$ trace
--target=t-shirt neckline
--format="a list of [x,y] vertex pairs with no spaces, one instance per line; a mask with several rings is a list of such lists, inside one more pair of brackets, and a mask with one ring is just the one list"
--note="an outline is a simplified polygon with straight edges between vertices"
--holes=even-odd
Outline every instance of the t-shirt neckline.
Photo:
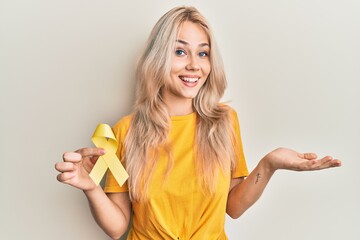
[[192,113],[185,115],[175,116],[171,116],[170,119],[171,117],[171,121],[182,121],[189,120],[195,117],[196,112],[192,112]]

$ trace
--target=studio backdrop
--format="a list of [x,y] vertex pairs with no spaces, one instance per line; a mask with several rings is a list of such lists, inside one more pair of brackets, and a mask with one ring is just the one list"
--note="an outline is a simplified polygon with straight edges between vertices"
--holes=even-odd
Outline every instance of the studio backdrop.
[[259,1],[203,0],[184,1],[176,0],[127,1],[71,0],[0,0],[0,75],[1,139],[0,184],[1,190],[0,239],[14,239],[91,240],[108,239],[92,218],[86,198],[81,191],[57,182],[54,166],[57,161],[61,161],[63,152],[93,145],[90,139],[98,122],[112,124],[130,112],[134,101],[135,65],[153,25],[167,10],[180,5],[191,5],[199,9],[211,23],[225,66],[229,86],[223,99],[238,112],[244,149],[250,171],[265,154],[278,147],[287,147],[302,152],[316,152],[320,156],[331,155],[343,161],[343,167],[324,171],[303,173],[280,171],[275,174],[260,200],[237,220],[226,217],[226,231],[230,240],[317,240],[360,239],[359,217],[360,187],[360,126],[360,2],[356,0],[314,0],[310,1],[288,0]]

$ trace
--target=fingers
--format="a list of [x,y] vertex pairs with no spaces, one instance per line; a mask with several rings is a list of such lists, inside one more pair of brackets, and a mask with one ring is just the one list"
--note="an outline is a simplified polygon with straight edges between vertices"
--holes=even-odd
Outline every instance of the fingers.
[[90,178],[88,173],[90,172],[99,156],[104,155],[106,150],[99,148],[83,148],[73,152],[65,152],[63,155],[63,162],[59,162],[55,164],[55,169],[60,172],[57,176],[57,180],[60,182],[71,185],[80,189],[88,189],[96,187],[96,185]]
[[105,154],[105,150],[101,148],[83,148],[78,150],[77,150],[74,152],[65,152],[63,155],[63,161],[66,162],[78,163],[79,162],[84,158],[90,157],[93,162],[94,163],[98,157]]
[[105,154],[105,150],[101,148],[84,148],[80,149],[74,152],[79,154],[83,157],[86,157],[101,156]]
[[82,160],[82,158],[81,154],[73,152],[65,152],[63,155],[63,162],[57,162],[55,165],[55,169],[61,173],[57,175],[57,180],[61,182],[65,182],[74,177],[75,175],[75,171],[77,167],[76,164]]
[[299,157],[304,159],[311,160],[318,158],[316,157],[318,156],[314,153],[299,153]]
[[341,161],[337,159],[333,159],[333,157],[329,156],[327,156],[323,158],[318,160],[310,160],[307,164],[308,170],[320,170],[329,168],[333,167],[337,167],[341,166]]
[[66,152],[63,154],[63,158],[64,162],[69,162],[76,163],[81,161],[82,157],[82,155],[76,152]]
[[72,162],[59,162],[55,164],[55,169],[61,173],[57,175],[57,179],[60,183],[61,182],[65,183],[73,178],[76,174],[75,172],[76,168],[76,164]]
[[322,159],[318,161],[322,164],[319,167],[319,169],[324,169],[332,167],[337,167],[341,166],[341,161],[337,159],[333,159],[333,157],[329,156],[327,156]]
[[75,167],[74,163],[70,162],[59,162],[55,164],[55,169],[60,172],[65,172],[74,171],[76,169],[76,165]]
[[342,166],[342,162],[340,160],[336,159],[333,161],[332,167],[338,167]]
[[75,173],[73,172],[65,172],[57,175],[57,179],[60,183],[61,182],[65,183],[75,177]]
[[70,184],[71,181],[77,174],[78,165],[76,163],[70,162],[59,162],[55,164],[55,169],[61,173],[57,175],[57,180],[60,182]]

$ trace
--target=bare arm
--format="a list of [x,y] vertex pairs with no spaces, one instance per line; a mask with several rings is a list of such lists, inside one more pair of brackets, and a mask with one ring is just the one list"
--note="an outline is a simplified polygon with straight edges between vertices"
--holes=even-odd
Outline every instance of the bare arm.
[[57,177],[58,181],[75,187],[83,190],[88,200],[90,208],[96,222],[104,231],[109,236],[114,239],[120,238],[127,230],[129,224],[131,209],[131,205],[128,193],[113,193],[106,195],[102,189],[93,182],[89,175],[89,173],[93,167],[99,156],[104,155],[104,150],[97,148],[85,148],[75,151],[77,152],[68,152],[63,155],[63,162],[56,163],[55,167],[60,173]]
[[102,228],[105,233],[113,239],[119,239],[126,231],[128,227],[130,219],[131,209],[131,205],[129,197],[128,192],[120,193],[111,193],[106,195],[100,186],[95,189],[90,191],[84,191],[85,194],[88,200],[90,209],[93,216],[98,225]]
[[227,203],[227,212],[231,218],[238,218],[250,207],[259,199],[266,186],[274,172],[266,167],[264,159],[262,159],[254,170],[250,174],[246,179],[242,180],[238,178],[232,180],[233,188],[230,190]]
[[289,149],[279,148],[266,155],[251,173],[245,180],[239,179],[234,179],[232,180],[227,203],[227,213],[233,218],[238,218],[259,199],[272,176],[276,170],[281,169],[300,171],[304,171],[319,170],[328,168],[342,166],[340,161],[329,156],[319,159],[318,160],[316,154],[310,153],[301,154]]

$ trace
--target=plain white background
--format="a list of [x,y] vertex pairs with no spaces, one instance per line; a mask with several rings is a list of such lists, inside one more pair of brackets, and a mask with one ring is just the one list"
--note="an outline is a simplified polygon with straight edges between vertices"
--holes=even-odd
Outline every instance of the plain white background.
[[360,126],[360,83],[360,4],[358,0],[333,0],[211,1],[171,1],[167,0],[137,1],[23,0],[0,0],[0,84],[1,114],[0,209],[0,239],[108,239],[93,221],[85,198],[82,192],[57,182],[54,163],[61,160],[62,152],[92,145],[90,138],[97,124],[101,122],[112,124],[130,111],[134,98],[134,70],[136,60],[143,47],[150,30],[160,16],[173,7],[186,4],[196,6],[210,21],[224,60],[229,84],[224,100],[236,109],[240,118],[244,147],[249,167],[252,170],[263,155],[280,145],[302,151],[315,151],[321,156],[330,155],[343,160],[343,167],[319,172],[303,173],[282,171],[275,174],[261,199],[238,220],[227,218],[226,229],[230,239],[257,240],[261,239],[292,240],[339,239],[360,240],[359,216],[360,188],[359,164]]

